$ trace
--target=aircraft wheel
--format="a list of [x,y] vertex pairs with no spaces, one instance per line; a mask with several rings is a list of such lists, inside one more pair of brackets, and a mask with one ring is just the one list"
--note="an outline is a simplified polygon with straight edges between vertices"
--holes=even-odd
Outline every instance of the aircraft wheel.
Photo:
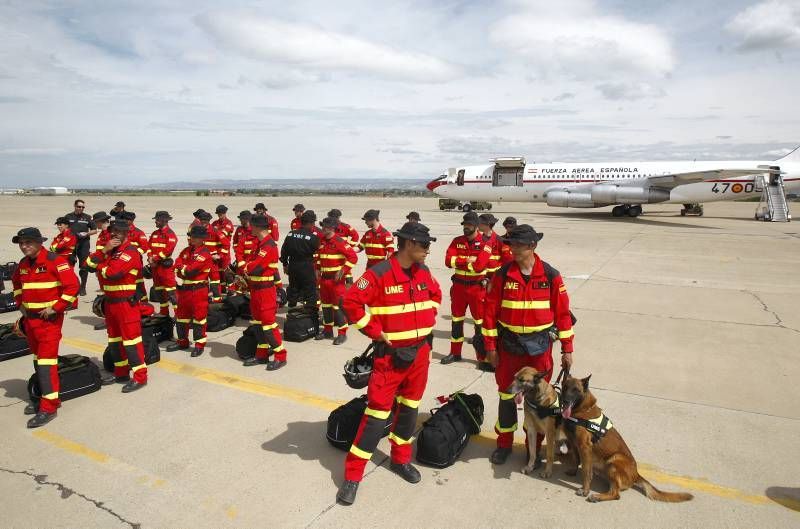
[[612,216],[615,217],[622,217],[624,214],[624,210],[622,206],[615,206],[612,210]]
[[637,217],[642,213],[642,209],[641,206],[631,206],[627,212],[630,217]]
[[462,206],[460,205],[458,205],[457,208],[459,211],[462,211]]
[[468,212],[472,210],[471,204],[464,204],[462,208],[461,208],[463,212]]

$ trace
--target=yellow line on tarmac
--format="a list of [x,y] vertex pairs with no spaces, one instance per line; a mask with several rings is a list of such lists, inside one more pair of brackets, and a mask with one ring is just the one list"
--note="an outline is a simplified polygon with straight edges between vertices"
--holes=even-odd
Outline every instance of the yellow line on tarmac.
[[[287,387],[246,378],[237,375],[162,358],[160,362],[153,366],[175,374],[183,375],[207,382],[255,394],[292,401],[329,411],[338,407],[342,402]],[[674,485],[681,488],[703,493],[726,499],[758,505],[765,505],[777,502],[791,509],[800,510],[800,500],[786,497],[773,500],[763,495],[752,494],[738,489],[715,484],[703,478],[695,478],[667,473],[650,464],[638,463],[638,467],[645,478]],[[102,353],[106,346],[81,339],[63,338],[63,343],[94,352]],[[485,431],[473,437],[478,443],[489,445],[495,444],[496,436],[495,432]],[[524,446],[524,442],[516,441],[515,445]]]
[[98,463],[107,463],[111,458],[106,454],[95,451],[83,445],[60,436],[47,430],[36,430],[31,434],[35,437],[70,453],[86,457]]

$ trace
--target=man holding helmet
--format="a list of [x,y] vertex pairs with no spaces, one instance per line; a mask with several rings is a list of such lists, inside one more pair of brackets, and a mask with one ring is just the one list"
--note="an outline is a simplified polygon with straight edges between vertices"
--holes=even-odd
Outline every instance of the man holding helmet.
[[173,307],[177,306],[175,269],[172,255],[177,245],[177,236],[169,225],[169,221],[173,219],[167,211],[157,211],[153,219],[157,228],[151,235],[149,239],[149,250],[148,263],[151,268],[154,289],[158,295],[158,299],[160,307],[159,314],[169,316],[169,305],[172,301]]

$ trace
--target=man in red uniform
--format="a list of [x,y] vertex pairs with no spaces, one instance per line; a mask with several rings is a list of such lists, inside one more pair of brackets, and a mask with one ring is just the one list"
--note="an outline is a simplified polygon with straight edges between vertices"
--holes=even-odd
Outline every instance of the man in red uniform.
[[279,226],[278,221],[267,213],[267,209],[264,203],[257,203],[254,208],[255,214],[264,216],[267,220],[269,225],[268,234],[276,243],[279,239]]
[[290,230],[300,230],[303,224],[301,218],[301,217],[305,210],[304,204],[297,203],[293,208],[294,217],[291,222]]
[[478,218],[478,230],[481,234],[485,242],[491,247],[492,251],[489,262],[486,268],[486,277],[489,282],[495,272],[501,267],[501,256],[503,243],[500,237],[493,231],[493,227],[498,220],[490,213],[483,213]]
[[376,344],[372,371],[367,392],[368,404],[345,462],[345,480],[337,494],[337,499],[344,504],[353,504],[365,467],[383,434],[385,424],[394,406],[395,412],[389,438],[391,446],[391,470],[410,483],[417,483],[421,478],[420,473],[410,462],[419,404],[427,383],[430,347],[428,338],[432,331],[442,297],[441,288],[424,263],[429,251],[430,243],[437,239],[430,237],[428,228],[421,224],[406,223],[395,235],[398,239],[398,251],[388,260],[366,270],[345,295],[344,308],[349,320]]
[[228,208],[224,205],[217,205],[215,212],[219,218],[212,223],[212,227],[218,235],[218,252],[221,259],[217,262],[220,279],[220,292],[223,296],[227,291],[227,283],[225,280],[225,273],[231,263],[231,242],[234,231],[234,227],[232,221],[227,216]]
[[177,305],[175,269],[172,255],[177,245],[177,237],[168,222],[173,219],[167,211],[157,211],[153,219],[157,228],[151,235],[149,241],[149,253],[148,262],[151,268],[154,289],[158,295],[160,309],[159,314],[169,316],[169,304]]
[[66,260],[73,267],[76,260],[74,253],[77,243],[76,237],[69,228],[69,221],[64,217],[59,217],[55,223],[59,233],[53,240],[50,246],[50,251],[57,254]]
[[[550,380],[553,368],[552,343],[554,338],[561,342],[561,366],[568,369],[572,363],[573,339],[572,320],[566,288],[559,273],[534,252],[541,237],[531,226],[523,224],[512,229],[505,240],[511,247],[515,261],[503,266],[495,275],[487,297],[483,331],[488,360],[496,368],[495,377],[499,393],[498,420],[495,427],[497,435],[497,447],[490,457],[493,464],[504,464],[511,452],[514,432],[517,428],[517,405],[514,394],[507,393],[517,371],[526,366],[534,367],[537,371],[547,373],[545,379]],[[535,457],[538,466],[538,453],[543,437],[537,434],[536,452],[528,457]]]
[[[491,246],[484,242],[482,235],[477,231],[478,217],[475,212],[468,212],[463,217],[462,225],[464,234],[453,239],[446,252],[445,265],[454,271],[450,293],[452,319],[450,353],[441,359],[441,364],[448,364],[457,361],[461,361],[464,338],[464,322],[468,306],[475,325],[475,335],[480,334],[481,329],[486,288],[485,283],[485,270],[488,265],[492,252]],[[481,369],[486,369],[484,351],[480,339],[475,353]]]
[[[259,241],[250,260],[244,265],[244,272],[250,293],[251,325],[255,325],[258,331],[258,344],[255,357],[245,360],[244,367],[265,364],[268,371],[273,371],[281,368],[287,364],[287,354],[276,319],[277,306],[276,283],[281,280],[278,269],[279,253],[276,242],[269,236],[270,222],[265,215],[254,215],[251,220],[251,230]],[[268,361],[269,355],[274,353],[274,359]]]
[[[354,251],[358,251],[359,237],[358,232],[349,224],[341,220],[342,212],[338,209],[331,209],[326,216],[335,218],[339,223],[336,232],[336,234],[347,242],[352,247]],[[353,280],[352,274],[348,273],[345,278],[346,285],[352,284]]]
[[347,340],[346,334],[348,327],[347,318],[342,308],[342,300],[346,290],[345,279],[357,262],[357,257],[349,243],[336,234],[338,220],[332,217],[326,217],[321,223],[323,234],[318,251],[317,268],[322,313],[323,327],[314,339],[320,340],[333,338],[333,325],[337,325],[337,335],[333,342],[334,346],[342,344]]
[[208,236],[207,227],[200,225],[195,225],[189,230],[189,246],[181,252],[175,262],[176,275],[181,279],[181,285],[177,287],[176,330],[177,338],[176,343],[167,347],[166,351],[186,350],[191,346],[188,337],[190,324],[193,332],[194,344],[191,356],[196,357],[202,355],[207,340],[206,334],[209,298],[209,278],[215,266],[212,257],[211,253],[205,243]]
[[221,281],[220,268],[219,264],[223,261],[223,256],[220,250],[222,243],[222,239],[219,233],[215,230],[211,224],[212,215],[205,211],[199,211],[197,218],[199,221],[199,225],[205,228],[207,235],[204,243],[211,254],[214,265],[209,276],[209,289],[211,293],[211,301],[215,303],[222,303],[221,288]]
[[503,222],[503,226],[506,231],[501,240],[501,251],[500,266],[514,261],[510,246],[505,241],[512,229],[517,226],[517,222],[516,218],[509,216]]
[[40,427],[56,417],[57,409],[60,405],[59,392],[58,353],[65,310],[76,303],[79,290],[79,281],[72,268],[64,258],[43,248],[42,243],[46,240],[37,228],[23,228],[12,239],[12,243],[17,244],[24,256],[12,276],[14,298],[24,318],[24,330],[33,358],[35,372],[41,389],[41,398],[38,407],[32,403],[28,404],[23,412],[27,415],[36,415],[27,422],[27,428]]
[[93,217],[98,233],[95,250],[98,251],[102,251],[105,245],[111,238],[109,229],[108,229],[111,216],[102,210],[94,214]]
[[388,259],[394,251],[394,238],[392,234],[381,225],[379,218],[379,210],[369,209],[362,217],[369,229],[365,232],[360,241],[357,251],[365,251],[367,260],[366,266],[368,268]]
[[236,227],[233,238],[233,247],[236,269],[238,271],[240,271],[252,254],[253,248],[258,244],[258,239],[252,233],[250,227],[250,222],[252,215],[248,209],[240,212],[239,216],[240,226]]
[[120,358],[115,364],[114,376],[122,382],[132,375],[122,389],[123,393],[133,392],[147,385],[147,367],[145,363],[141,329],[141,314],[139,310],[139,299],[137,295],[137,282],[142,276],[143,265],[140,250],[128,240],[130,226],[127,220],[113,220],[110,226],[111,238],[102,251],[96,251],[88,257],[98,272],[105,298],[104,309],[109,344],[119,344]]
[[[136,213],[131,211],[123,211],[115,218],[127,221],[130,227],[127,237],[129,243],[134,246],[138,250],[143,261],[149,250],[149,240],[144,231],[135,226],[134,222],[136,217]],[[144,276],[140,274],[136,284],[136,291],[139,301],[147,301],[147,293]]]

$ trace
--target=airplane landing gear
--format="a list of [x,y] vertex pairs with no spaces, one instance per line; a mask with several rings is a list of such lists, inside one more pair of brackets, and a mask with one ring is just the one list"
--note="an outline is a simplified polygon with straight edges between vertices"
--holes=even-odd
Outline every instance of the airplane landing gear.
[[612,210],[612,216],[617,217],[629,216],[630,217],[638,217],[642,212],[642,207],[639,205],[617,205]]
[[693,203],[695,204],[683,204],[683,208],[680,212],[681,216],[694,215],[703,216],[703,204]]

